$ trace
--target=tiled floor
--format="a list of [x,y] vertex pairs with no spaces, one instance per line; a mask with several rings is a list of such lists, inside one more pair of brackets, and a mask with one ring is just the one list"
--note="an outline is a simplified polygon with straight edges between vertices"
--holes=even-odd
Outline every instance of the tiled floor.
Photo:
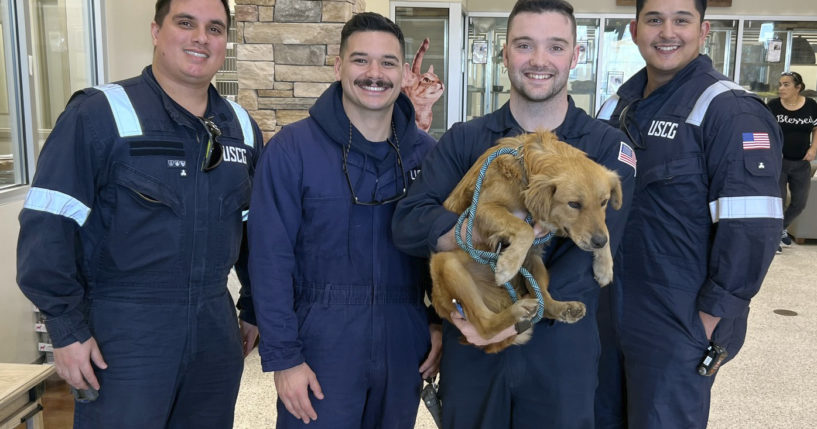
[[[811,241],[804,245],[794,245],[776,257],[759,294],[753,299],[746,342],[738,357],[721,369],[714,387],[709,429],[770,429],[781,428],[804,429],[817,428],[817,297],[817,242]],[[257,352],[247,359],[236,411],[235,429],[274,428],[276,398],[271,374],[261,373]],[[72,404],[65,384],[49,383],[44,401],[46,429],[70,428]],[[420,406],[416,428],[431,429],[436,428],[424,407]],[[780,309],[795,311],[797,316],[782,316],[773,312]]]
[[[793,245],[776,256],[760,291],[753,300],[745,345],[735,359],[720,369],[713,390],[709,429],[810,429],[817,428],[817,315],[817,241],[810,241],[803,245]],[[272,374],[261,373],[258,357],[256,352],[247,360],[236,412],[235,429],[274,428],[275,414],[275,398]],[[415,428],[432,429],[436,426],[421,404]],[[798,316],[783,316],[773,313],[777,308],[796,311]]]

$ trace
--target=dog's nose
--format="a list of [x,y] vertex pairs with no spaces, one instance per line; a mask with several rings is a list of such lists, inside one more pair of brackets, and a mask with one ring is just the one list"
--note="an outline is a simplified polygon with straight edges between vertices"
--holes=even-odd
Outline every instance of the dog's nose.
[[591,243],[594,248],[600,248],[604,247],[607,243],[607,237],[603,235],[594,235],[591,240]]

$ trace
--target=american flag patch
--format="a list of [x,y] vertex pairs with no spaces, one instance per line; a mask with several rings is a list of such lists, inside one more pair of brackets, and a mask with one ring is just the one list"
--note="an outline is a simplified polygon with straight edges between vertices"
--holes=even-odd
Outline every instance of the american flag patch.
[[631,147],[622,141],[620,144],[620,150],[618,156],[618,160],[636,169],[637,162],[635,153]]
[[770,149],[770,141],[768,133],[742,133],[743,147],[744,150]]

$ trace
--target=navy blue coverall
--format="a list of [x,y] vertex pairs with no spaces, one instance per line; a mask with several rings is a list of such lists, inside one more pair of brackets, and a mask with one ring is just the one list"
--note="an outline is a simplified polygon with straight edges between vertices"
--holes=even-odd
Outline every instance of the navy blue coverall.
[[[23,292],[43,312],[54,348],[94,337],[109,368],[95,370],[102,389],[96,402],[75,404],[75,428],[128,428],[191,427],[230,428],[243,367],[242,346],[235,310],[226,287],[228,273],[239,257],[244,229],[242,211],[247,210],[260,131],[244,109],[222,98],[211,85],[206,115],[220,128],[223,162],[210,172],[201,171],[209,135],[204,123],[174,102],[159,86],[149,66],[136,78],[76,92],[61,115],[40,154],[37,171],[19,219],[18,282]],[[246,283],[240,303],[242,319],[255,324]]]
[[613,125],[627,127],[635,145],[639,168],[632,206],[616,268],[609,308],[601,309],[610,319],[600,321],[618,329],[605,331],[597,411],[599,428],[619,427],[642,428],[706,428],[709,410],[710,390],[715,377],[698,376],[696,369],[709,343],[698,311],[721,317],[711,339],[728,350],[730,359],[738,353],[744,341],[750,299],[757,293],[779,242],[782,214],[777,180],[781,166],[781,133],[778,125],[761,100],[715,71],[709,58],[701,55],[681,70],[672,80],[642,99],[647,77],[645,68],[622,85],[615,96],[603,105],[598,116]]
[[[392,142],[399,147],[399,155],[385,142],[368,142],[351,124],[341,105],[342,87],[338,81],[329,87],[310,110],[310,117],[282,128],[268,143],[258,167],[252,198],[253,210],[249,219],[250,266],[254,301],[261,338],[259,349],[263,371],[285,370],[305,362],[313,370],[326,398],[317,400],[310,390],[310,401],[319,417],[306,428],[414,428],[422,380],[418,369],[430,347],[428,320],[424,303],[424,280],[428,275],[427,261],[401,253],[392,243],[390,224],[396,202],[371,206],[353,204],[350,185],[361,202],[382,201],[399,195],[418,173],[423,156],[436,142],[416,127],[411,101],[401,93],[394,105]],[[277,428],[305,427],[278,401]],[[344,162],[343,151],[349,151]]]
[[[549,291],[556,300],[579,300],[587,306],[587,315],[575,324],[553,323],[547,319],[536,325],[532,338],[527,344],[508,348],[497,354],[486,354],[475,346],[459,344],[460,331],[454,326],[444,321],[440,389],[445,428],[592,428],[597,363],[600,351],[595,314],[600,287],[593,278],[591,253],[582,251],[570,239],[556,239],[548,247],[544,260],[551,276]],[[441,205],[473,163],[500,138],[524,133],[506,104],[497,111],[465,123],[454,124],[423,163],[423,171],[410,190],[408,197],[399,203],[393,222],[394,241],[404,251],[417,256],[427,256],[434,251],[438,238],[454,227],[459,214],[448,211]],[[635,165],[619,161],[622,152],[630,151],[622,132],[590,117],[570,100],[566,119],[554,132],[562,140],[586,152],[591,159],[617,172],[621,176],[624,204],[620,210],[608,210],[607,217],[611,248],[615,252],[620,241],[631,196]]]

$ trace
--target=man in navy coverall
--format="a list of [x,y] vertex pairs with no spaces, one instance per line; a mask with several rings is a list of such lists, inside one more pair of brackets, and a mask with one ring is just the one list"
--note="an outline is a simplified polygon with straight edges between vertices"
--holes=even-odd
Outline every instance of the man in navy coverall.
[[[252,349],[257,335],[248,289],[242,288],[240,325],[226,286],[228,273],[239,258],[244,230],[242,211],[247,209],[260,131],[244,109],[222,98],[209,83],[225,59],[229,14],[227,0],[158,0],[151,32],[154,45],[153,63],[135,78],[76,92],[60,116],[39,157],[37,171],[21,213],[18,246],[18,282],[23,292],[43,312],[53,344],[56,372],[76,389],[98,389],[97,401],[75,404],[75,428],[231,428],[244,357]],[[239,276],[246,280],[246,267]]]
[[707,424],[713,376],[701,376],[696,370],[710,341],[725,348],[730,358],[736,356],[744,341],[750,299],[757,293],[779,242],[782,214],[777,180],[781,167],[781,132],[775,120],[759,99],[714,70],[710,58],[698,54],[710,28],[704,20],[705,0],[637,0],[636,20],[630,24],[632,36],[647,66],[622,85],[614,96],[600,108],[599,117],[626,131],[635,145],[639,168],[632,205],[615,274],[608,301],[602,301],[599,324],[618,328],[602,331],[603,349],[597,407],[597,427],[664,428],[704,428]]
[[249,219],[250,269],[261,340],[259,350],[263,371],[273,371],[278,400],[277,428],[305,427],[340,429],[377,428],[409,429],[414,428],[422,380],[437,373],[441,336],[439,322],[431,327],[424,303],[424,280],[428,275],[427,261],[401,253],[392,242],[389,225],[396,205],[419,170],[421,160],[436,142],[416,126],[412,103],[400,90],[405,67],[403,34],[397,24],[375,13],[360,13],[349,20],[342,29],[339,55],[335,61],[336,80],[310,108],[310,117],[282,128],[268,143],[258,168],[252,196],[253,212]]
[[[623,132],[593,119],[577,107],[567,93],[568,74],[579,58],[572,5],[560,0],[521,0],[509,15],[507,40],[502,56],[512,84],[509,102],[492,114],[452,126],[423,163],[423,171],[403,201],[398,206],[393,222],[395,241],[400,248],[417,256],[428,256],[430,252],[455,249],[453,228],[459,215],[446,210],[441,204],[473,163],[500,138],[540,129],[551,130],[562,140],[586,152],[591,159],[618,172],[622,180],[624,204],[620,211],[608,210],[607,218],[612,250],[617,250],[631,197],[635,162],[626,156],[631,151]],[[587,307],[587,316],[573,325],[544,320],[536,326],[531,340],[526,345],[510,347],[497,354],[488,354],[473,346],[458,343],[461,333],[473,344],[481,345],[503,340],[516,332],[512,325],[495,338],[483,339],[476,334],[472,325],[453,313],[455,326],[444,321],[440,390],[444,428],[592,428],[597,366],[600,349],[595,315],[600,287],[593,278],[591,253],[582,251],[570,239],[556,239],[548,247],[544,260],[551,276],[549,291],[557,300],[581,300]]]

